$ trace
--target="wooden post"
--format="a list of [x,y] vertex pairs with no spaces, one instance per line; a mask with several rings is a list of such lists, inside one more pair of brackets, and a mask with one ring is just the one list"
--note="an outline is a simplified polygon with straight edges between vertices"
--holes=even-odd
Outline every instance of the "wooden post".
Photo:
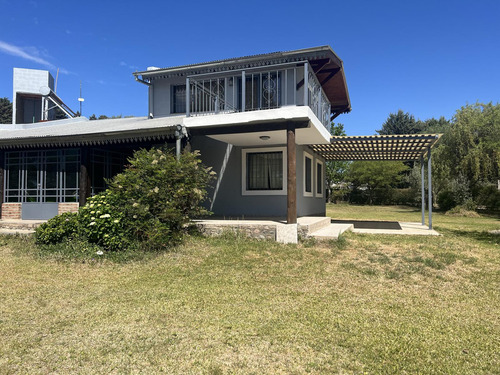
[[90,165],[90,150],[86,147],[82,147],[80,150],[80,160],[79,189],[79,206],[83,206],[86,204],[87,198],[89,198],[91,194],[91,178],[89,173]]
[[296,154],[295,131],[295,126],[293,123],[289,123],[287,127],[287,224],[296,224],[297,220],[296,183]]

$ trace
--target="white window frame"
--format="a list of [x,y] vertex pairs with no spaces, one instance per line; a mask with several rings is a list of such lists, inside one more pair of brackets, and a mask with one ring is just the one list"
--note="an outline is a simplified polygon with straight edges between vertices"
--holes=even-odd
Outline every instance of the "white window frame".
[[[314,192],[316,197],[324,197],[325,185],[324,180],[325,182],[325,170],[323,161],[316,159],[314,164],[315,166],[314,170],[315,176],[315,185]],[[318,164],[321,165],[322,182],[318,180],[317,170],[317,166]],[[321,193],[320,195],[317,191],[318,184],[321,184],[322,188]]]
[[[309,153],[305,151],[304,150],[303,157],[303,195],[306,197],[313,197],[314,195],[314,169],[315,167],[314,160],[313,156]],[[309,158],[311,161],[311,173],[310,180],[311,192],[307,192],[306,189],[306,158]]]
[[[272,147],[268,148],[258,148],[242,149],[242,169],[241,167],[242,174],[241,178],[242,188],[242,195],[287,195],[287,158],[286,147]],[[268,152],[282,152],[283,174],[283,181],[281,190],[247,190],[247,153],[266,153]]]

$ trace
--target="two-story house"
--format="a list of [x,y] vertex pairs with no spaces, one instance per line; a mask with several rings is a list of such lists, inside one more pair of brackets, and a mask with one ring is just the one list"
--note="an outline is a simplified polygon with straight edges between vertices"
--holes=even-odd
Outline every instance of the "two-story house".
[[167,68],[151,68],[134,74],[136,80],[147,86],[149,100],[148,117],[89,121],[85,117],[41,123],[1,126],[0,147],[2,218],[45,219],[65,211],[75,211],[89,196],[105,189],[105,180],[121,170],[127,157],[135,149],[168,142],[179,151],[184,147],[200,150],[203,162],[218,172],[208,205],[217,217],[286,217],[289,223],[295,223],[298,216],[325,214],[325,160],[309,146],[330,143],[329,123],[340,114],[350,111],[350,102],[342,62],[329,46],[286,52],[280,52]]

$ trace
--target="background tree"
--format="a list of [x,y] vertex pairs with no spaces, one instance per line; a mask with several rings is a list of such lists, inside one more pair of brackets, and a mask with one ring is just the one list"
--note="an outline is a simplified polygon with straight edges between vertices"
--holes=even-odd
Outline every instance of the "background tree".
[[415,120],[414,116],[408,113],[404,113],[402,110],[398,110],[397,114],[391,113],[387,119],[383,124],[381,129],[376,131],[381,135],[402,134],[412,134],[419,133],[422,128],[422,122]]
[[367,196],[369,204],[380,203],[387,203],[392,197],[391,190],[399,185],[405,176],[404,172],[408,171],[408,166],[401,162],[397,161],[356,161],[351,163],[347,178],[352,183],[354,191],[359,188],[363,189]]
[[0,98],[0,124],[12,124],[12,104],[8,98],[4,97],[5,98]]
[[[347,189],[341,185],[346,182],[346,176],[348,172],[350,163],[349,161],[337,161],[331,160],[326,162],[325,174],[327,189],[327,197],[328,201],[335,201],[343,199],[347,192]],[[339,123],[336,124],[332,122],[330,130],[332,136],[346,136],[343,124]]]
[[477,103],[473,105],[466,105],[457,111],[451,122],[451,126],[447,128],[434,154],[433,165],[437,182],[439,187],[437,193],[444,197],[449,196],[454,196],[454,204],[459,205],[465,204],[465,200],[471,199],[477,202],[482,201],[495,201],[495,197],[491,198],[491,194],[496,195],[494,188],[500,178],[500,105]]

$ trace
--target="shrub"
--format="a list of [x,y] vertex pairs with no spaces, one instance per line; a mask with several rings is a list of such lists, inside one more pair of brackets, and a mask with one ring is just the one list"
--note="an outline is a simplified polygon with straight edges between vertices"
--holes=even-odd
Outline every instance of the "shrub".
[[66,238],[72,236],[78,232],[78,215],[75,213],[64,213],[57,216],[40,225],[35,232],[35,239],[38,244],[48,244],[60,242]]
[[115,194],[127,218],[132,224],[130,229],[134,237],[142,241],[149,241],[155,246],[167,246],[178,242],[182,237],[185,225],[193,218],[208,214],[201,204],[207,195],[207,186],[214,173],[202,165],[197,152],[191,153],[183,153],[178,161],[173,154],[164,149],[144,150],[135,152],[133,158],[129,159],[130,166],[122,173],[116,176],[110,184],[110,190]]
[[138,150],[129,161],[130,165],[110,182],[110,186],[106,191],[88,199],[87,204],[79,210],[78,214],[62,214],[50,220],[36,231],[37,244],[51,244],[58,243],[75,234],[88,243],[98,245],[101,249],[114,251],[127,250],[154,250],[163,249],[178,243],[182,238],[186,230],[186,225],[191,219],[209,213],[200,205],[207,195],[207,186],[215,173],[201,164],[197,153],[183,153],[178,161],[172,153],[164,149]]
[[500,210],[500,190],[498,190],[497,186],[493,184],[489,184],[491,185],[486,185],[481,187],[478,194],[477,199],[478,204],[487,208],[491,210]]
[[129,232],[130,224],[127,224],[125,213],[122,207],[122,203],[114,192],[109,190],[89,198],[86,205],[79,210],[78,221],[81,230],[90,243],[95,243],[101,246],[105,249],[114,250],[119,250],[127,247],[130,239]]
[[440,192],[437,197],[437,202],[439,206],[440,210],[447,211],[451,209],[456,206],[457,206],[457,202],[456,200],[453,192],[449,190],[445,190],[445,191]]

